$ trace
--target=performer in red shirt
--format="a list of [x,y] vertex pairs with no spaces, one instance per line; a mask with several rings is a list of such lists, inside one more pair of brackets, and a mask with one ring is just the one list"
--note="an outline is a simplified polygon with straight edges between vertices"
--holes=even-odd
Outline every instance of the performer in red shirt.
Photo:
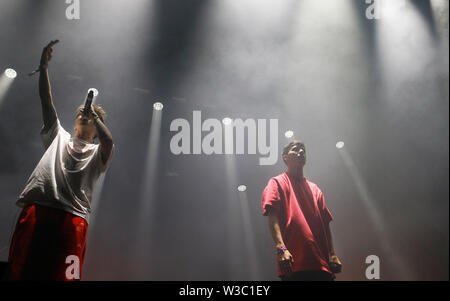
[[270,179],[263,192],[262,201],[262,211],[264,215],[269,217],[269,226],[276,246],[278,266],[278,276],[285,281],[312,280],[333,280],[336,273],[340,273],[342,265],[334,250],[329,223],[333,218],[325,203],[323,194],[317,185],[305,178],[303,174],[303,168],[306,162],[306,152],[304,143],[300,141],[292,141],[283,150],[282,158],[287,166],[286,172]]

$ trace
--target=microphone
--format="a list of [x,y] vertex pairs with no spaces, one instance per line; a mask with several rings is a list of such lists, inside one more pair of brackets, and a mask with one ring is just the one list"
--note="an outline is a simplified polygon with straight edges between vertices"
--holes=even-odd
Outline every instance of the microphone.
[[84,115],[88,115],[88,112],[90,112],[93,99],[94,95],[94,94],[93,90],[90,90],[87,96],[84,107],[83,111]]

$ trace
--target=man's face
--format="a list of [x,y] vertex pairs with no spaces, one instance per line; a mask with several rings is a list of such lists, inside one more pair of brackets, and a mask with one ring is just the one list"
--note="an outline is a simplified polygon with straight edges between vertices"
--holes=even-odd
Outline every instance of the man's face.
[[283,155],[283,159],[288,167],[303,167],[306,163],[306,150],[304,145],[300,143],[299,143],[292,145],[287,154]]
[[81,112],[78,112],[75,122],[75,128],[74,128],[77,132],[81,132],[88,135],[88,136],[92,134],[93,135],[95,136],[96,132],[96,128],[94,124],[94,120],[92,116],[93,115],[86,115]]

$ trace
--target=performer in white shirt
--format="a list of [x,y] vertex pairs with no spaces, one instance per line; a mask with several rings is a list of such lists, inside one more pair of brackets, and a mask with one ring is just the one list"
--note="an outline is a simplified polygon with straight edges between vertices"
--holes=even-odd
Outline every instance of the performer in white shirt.
[[[48,63],[52,56],[53,46],[60,41],[56,40],[50,42],[43,50],[40,63],[39,92],[41,100],[44,124],[41,131],[45,152],[29,179],[17,202],[18,206],[23,207],[15,228],[10,248],[9,259],[13,280],[80,280],[86,245],[86,239],[91,206],[92,190],[97,179],[108,167],[114,146],[111,133],[104,123],[106,114],[99,105],[81,106],[77,109],[73,138],[61,125],[53,104],[48,72]],[[99,144],[94,143],[94,138],[98,138]]]

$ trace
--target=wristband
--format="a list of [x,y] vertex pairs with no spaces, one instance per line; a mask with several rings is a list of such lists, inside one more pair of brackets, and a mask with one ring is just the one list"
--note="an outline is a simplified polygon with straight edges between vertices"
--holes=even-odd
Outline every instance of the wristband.
[[103,124],[104,121],[103,120],[99,115],[95,114],[93,118],[94,118],[95,121],[100,120]]
[[38,69],[40,70],[38,71],[44,70],[48,68],[48,64],[46,63],[42,64],[40,64]]
[[277,254],[280,255],[284,254],[285,251],[287,251],[287,248],[284,246],[280,248],[277,248]]

